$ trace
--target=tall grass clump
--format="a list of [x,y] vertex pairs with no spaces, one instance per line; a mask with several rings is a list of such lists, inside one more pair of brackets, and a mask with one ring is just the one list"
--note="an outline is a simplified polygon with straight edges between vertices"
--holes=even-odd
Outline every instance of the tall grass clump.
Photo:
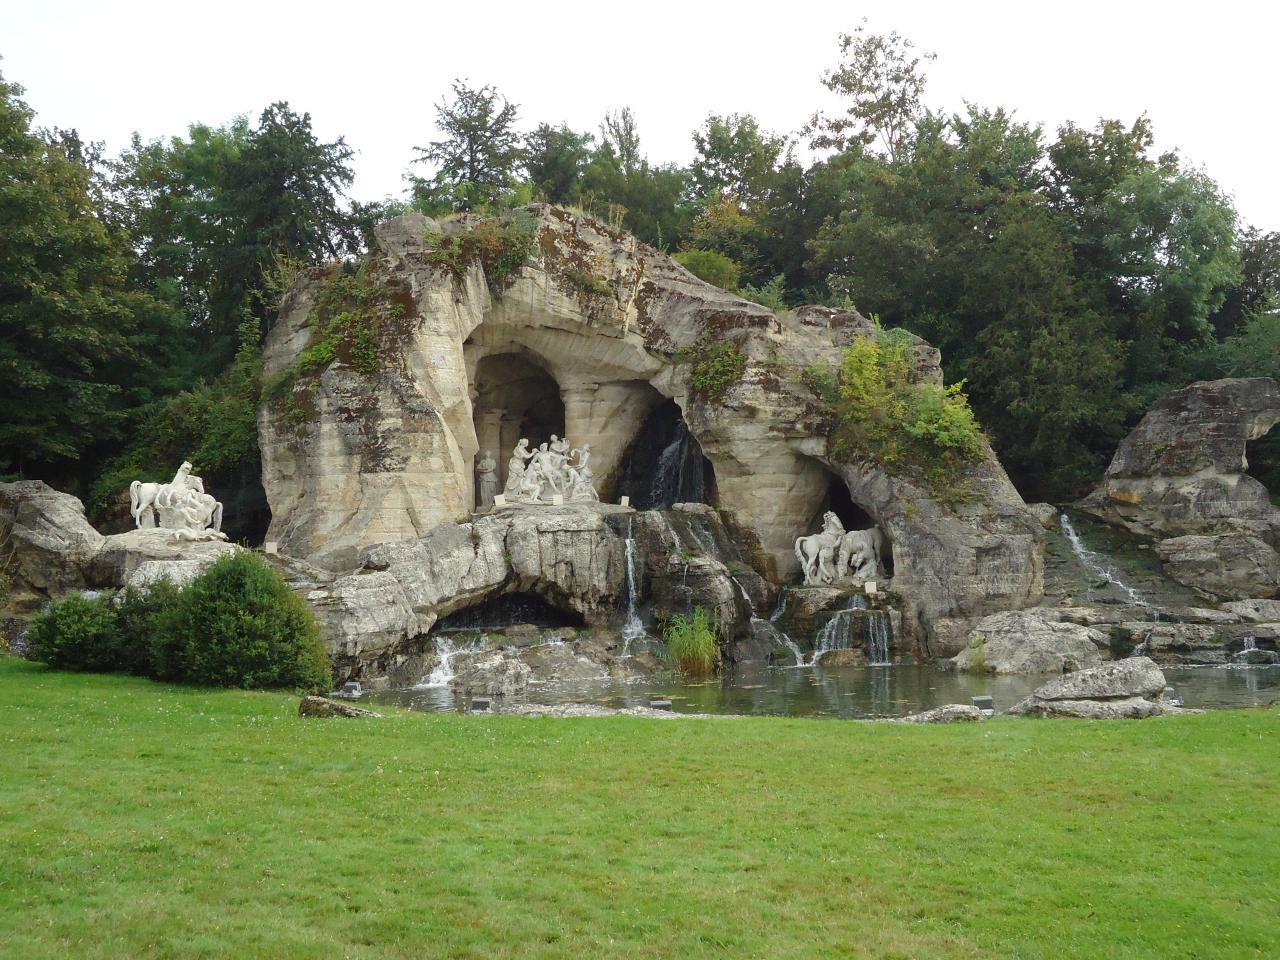
[[663,633],[667,657],[672,666],[684,673],[696,675],[707,675],[714,671],[719,661],[719,629],[715,619],[705,608],[696,607],[691,615],[675,614],[667,624]]

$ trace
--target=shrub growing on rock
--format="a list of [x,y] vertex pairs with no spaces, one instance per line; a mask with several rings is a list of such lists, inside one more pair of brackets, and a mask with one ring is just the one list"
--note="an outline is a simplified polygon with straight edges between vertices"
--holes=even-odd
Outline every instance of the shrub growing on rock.
[[673,258],[695,276],[705,282],[729,291],[737,290],[742,269],[740,265],[725,255],[716,251],[699,249],[691,249],[674,253]]
[[311,691],[329,690],[331,680],[330,666],[317,623],[302,599],[292,592],[279,574],[252,553],[243,551],[224,556],[182,590],[171,619],[167,619],[164,644],[178,678],[195,684],[252,688],[290,687]]
[[77,593],[53,602],[29,624],[28,631],[31,657],[58,669],[109,672],[121,670],[122,640],[109,595],[89,596]]

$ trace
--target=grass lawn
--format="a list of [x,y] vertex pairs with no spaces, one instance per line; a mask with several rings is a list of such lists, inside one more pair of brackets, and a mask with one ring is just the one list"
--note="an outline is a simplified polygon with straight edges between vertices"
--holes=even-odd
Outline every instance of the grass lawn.
[[1280,710],[1220,713],[1135,722],[1005,720],[936,728],[771,718],[665,722],[632,718],[566,719],[397,714],[382,720],[301,720],[293,696],[195,690],[120,677],[58,673],[0,657],[0,957],[49,957],[476,957],[910,957],[1176,958],[1280,957]]

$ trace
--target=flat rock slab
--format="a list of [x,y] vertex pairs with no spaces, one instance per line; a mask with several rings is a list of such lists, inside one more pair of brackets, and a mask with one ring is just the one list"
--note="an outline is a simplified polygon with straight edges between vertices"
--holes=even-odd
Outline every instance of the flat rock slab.
[[384,715],[369,710],[323,697],[313,695],[304,697],[299,705],[299,715],[305,717],[319,717],[323,718],[342,717],[350,718],[367,717],[380,718]]
[[1009,710],[1010,714],[1029,716],[1082,718],[1087,719],[1140,719],[1184,712],[1170,705],[1140,697],[1131,697],[1114,700],[1038,700],[1033,695]]
[[905,723],[933,724],[959,722],[973,722],[982,720],[982,715],[980,709],[974,705],[956,704],[948,704],[919,713],[899,718],[893,718],[892,722]]
[[1167,685],[1165,676],[1155,662],[1146,657],[1133,657],[1066,675],[1042,685],[1032,695],[1039,700],[1070,700],[1148,697],[1160,695]]

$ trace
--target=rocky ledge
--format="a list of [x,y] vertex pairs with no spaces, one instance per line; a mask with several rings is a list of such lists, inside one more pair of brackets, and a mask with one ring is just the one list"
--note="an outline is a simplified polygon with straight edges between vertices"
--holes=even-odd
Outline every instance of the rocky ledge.
[[1148,657],[1134,657],[1073,673],[1046,683],[1007,712],[1014,715],[1100,719],[1138,719],[1180,712],[1181,708],[1162,699],[1167,685],[1161,669]]

